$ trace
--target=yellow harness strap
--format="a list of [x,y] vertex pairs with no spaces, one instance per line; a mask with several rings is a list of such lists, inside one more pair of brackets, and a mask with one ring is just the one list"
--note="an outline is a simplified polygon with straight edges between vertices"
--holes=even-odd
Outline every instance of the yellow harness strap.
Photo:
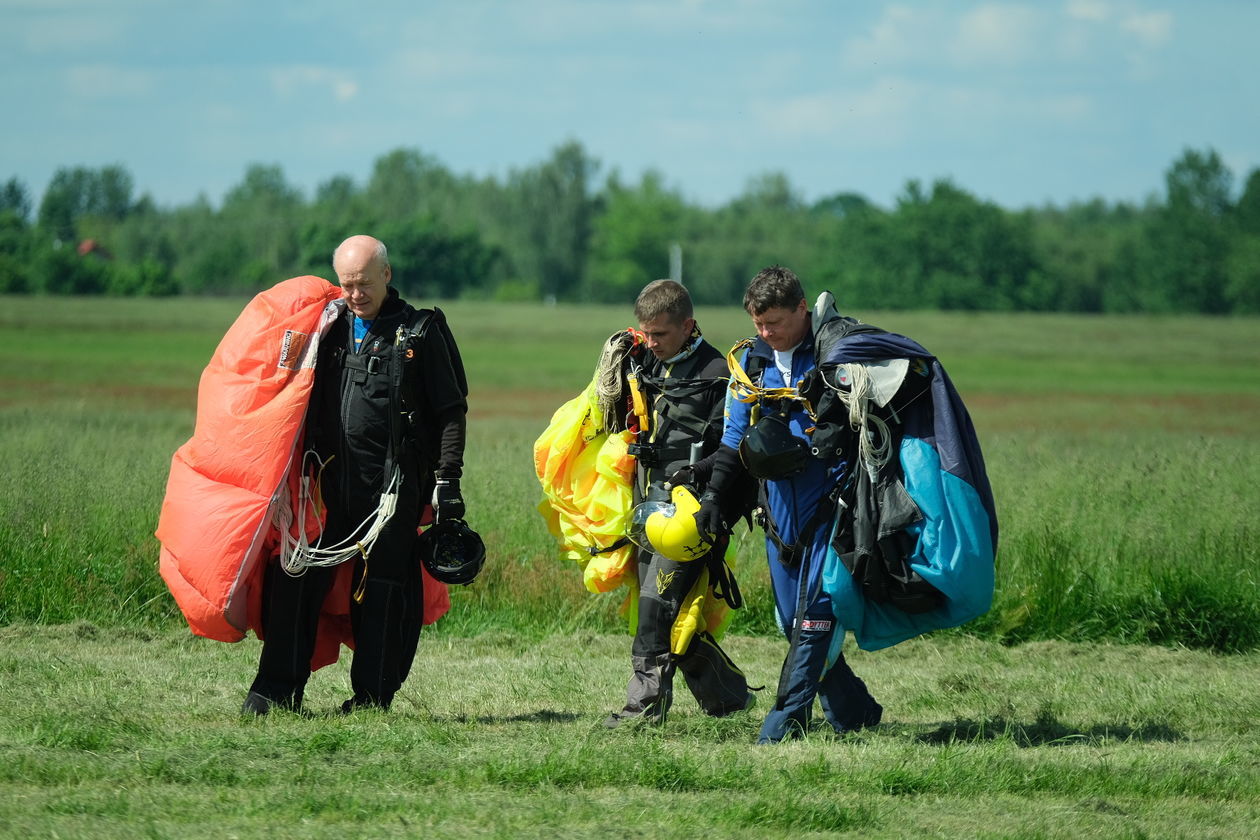
[[818,422],[813,409],[808,399],[799,394],[795,387],[765,388],[753,383],[739,360],[740,351],[751,347],[755,341],[751,338],[742,340],[732,347],[726,356],[730,377],[729,390],[735,400],[744,403],[758,404],[764,400],[778,401],[787,400],[799,403],[813,421]]

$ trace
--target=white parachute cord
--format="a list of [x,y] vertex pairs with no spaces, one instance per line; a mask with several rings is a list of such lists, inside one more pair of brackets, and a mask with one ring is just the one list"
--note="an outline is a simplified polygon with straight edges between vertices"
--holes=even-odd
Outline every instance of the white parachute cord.
[[865,365],[860,363],[846,363],[838,366],[844,371],[850,387],[846,389],[839,387],[824,376],[824,382],[835,391],[838,397],[848,410],[850,427],[858,432],[859,459],[873,479],[875,474],[891,457],[891,442],[887,423],[878,416],[870,413],[873,391],[869,373]]
[[627,388],[622,369],[624,360],[633,346],[634,337],[627,329],[613,334],[605,343],[596,367],[595,384],[596,403],[604,420],[605,427],[611,429],[621,428],[622,402]]
[[[306,524],[312,500],[309,474],[305,467],[308,460],[315,455],[308,450],[303,461],[301,497],[294,511],[287,486],[283,488],[279,502],[275,507],[273,520],[280,533],[280,565],[290,576],[301,576],[308,567],[332,567],[348,561],[360,555],[367,557],[382,531],[396,511],[399,488],[401,484],[401,469],[396,465],[375,509],[354,529],[350,535],[334,545],[321,546],[322,530],[315,536],[314,545],[306,531]],[[293,533],[293,526],[296,521],[297,534]]]

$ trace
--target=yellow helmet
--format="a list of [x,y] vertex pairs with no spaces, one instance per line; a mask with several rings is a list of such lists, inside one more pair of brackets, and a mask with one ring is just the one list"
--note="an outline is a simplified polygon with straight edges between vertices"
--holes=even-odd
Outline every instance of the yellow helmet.
[[628,536],[636,545],[659,554],[676,562],[686,562],[704,557],[711,551],[712,545],[698,530],[694,515],[701,506],[690,489],[682,484],[672,488],[670,502],[646,501],[637,506],[632,515]]

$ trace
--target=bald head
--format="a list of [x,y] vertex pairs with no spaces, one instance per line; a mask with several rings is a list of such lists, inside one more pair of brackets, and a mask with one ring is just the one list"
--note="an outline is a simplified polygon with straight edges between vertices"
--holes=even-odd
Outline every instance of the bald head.
[[374,320],[387,296],[387,286],[392,276],[385,245],[373,237],[365,235],[356,235],[348,238],[338,246],[333,255],[333,267],[343,291],[343,296],[352,312],[363,320]]

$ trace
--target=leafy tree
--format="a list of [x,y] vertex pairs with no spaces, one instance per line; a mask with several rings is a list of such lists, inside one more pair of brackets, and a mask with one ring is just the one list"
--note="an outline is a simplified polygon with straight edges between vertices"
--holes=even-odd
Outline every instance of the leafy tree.
[[1234,224],[1229,257],[1226,266],[1227,276],[1225,294],[1229,311],[1250,314],[1260,313],[1260,168],[1252,170],[1246,181],[1241,195],[1233,210]]
[[1039,273],[1025,298],[1025,308],[1037,310],[1087,312],[1132,311],[1135,305],[1132,254],[1137,252],[1145,213],[1125,204],[1110,206],[1099,198],[1088,202],[1070,204],[1065,209],[1048,208],[1024,213],[1031,232],[1034,256]]
[[109,273],[107,291],[110,295],[125,296],[170,296],[178,293],[179,289],[168,265],[156,259],[147,258],[136,263],[114,265]]
[[131,175],[121,165],[111,165],[95,170],[84,167],[62,168],[56,171],[41,201],[38,218],[39,225],[60,241],[70,242],[77,239],[77,224],[83,217],[96,216],[113,221],[120,221],[131,211],[133,183]]
[[1226,266],[1228,247],[1227,217],[1231,208],[1230,198],[1232,175],[1214,151],[1203,153],[1187,149],[1166,173],[1167,204],[1148,225],[1138,277],[1144,309],[1157,312],[1194,312],[1217,313],[1225,311]]
[[623,303],[633,300],[645,284],[669,275],[669,247],[682,239],[687,209],[681,197],[665,188],[660,173],[649,170],[636,188],[627,188],[614,176],[608,180],[604,193],[604,211],[593,220],[590,258],[581,295],[584,300]]
[[364,208],[369,215],[368,221],[374,225],[387,220],[407,218],[428,212],[436,212],[456,189],[456,179],[436,159],[417,150],[400,148],[377,159],[364,194]]
[[31,291],[31,278],[28,266],[28,260],[31,243],[26,217],[11,209],[0,210],[0,294],[10,294],[25,293]]
[[1227,263],[1227,282],[1225,293],[1229,303],[1230,311],[1237,314],[1260,315],[1260,236],[1240,236],[1230,254]]
[[[251,165],[217,211],[204,196],[184,206],[158,209],[148,195],[134,200],[132,178],[122,166],[59,168],[31,219],[32,197],[15,177],[0,186],[0,291],[95,294],[244,293],[305,272],[331,277],[330,254],[338,242],[354,232],[379,235],[389,244],[402,289],[421,297],[561,298],[626,302],[647,281],[666,274],[672,242],[684,248],[684,280],[698,303],[738,303],[749,277],[771,262],[792,266],[810,291],[834,290],[844,309],[930,307],[1088,311],[1260,312],[1260,170],[1251,171],[1236,202],[1232,204],[1232,175],[1212,150],[1186,150],[1165,173],[1166,195],[1139,206],[1094,201],[1010,212],[978,199],[949,181],[910,182],[891,211],[878,207],[857,193],[839,191],[807,206],[784,175],[772,172],[752,177],[739,197],[715,209],[693,205],[663,185],[660,173],[648,172],[636,183],[624,183],[614,174],[597,190],[591,186],[600,165],[575,141],[556,148],[547,159],[500,180],[456,175],[417,149],[397,148],[378,159],[364,187],[342,174],[322,183],[308,204],[278,166]],[[104,246],[85,256],[77,248],[89,238]]]
[[839,219],[848,219],[875,211],[874,205],[863,195],[852,192],[841,192],[819,200],[812,206],[811,211],[816,214],[829,216]]
[[786,265],[796,272],[809,291],[830,281],[824,251],[825,227],[836,221],[811,214],[783,173],[768,173],[749,179],[743,193],[727,205],[699,220],[691,226],[690,254],[687,284],[698,302],[728,305],[741,302],[748,282],[760,269],[772,264]]
[[1241,195],[1234,210],[1238,230],[1244,234],[1260,236],[1260,167],[1252,170],[1246,181]]
[[891,306],[992,310],[1005,310],[1024,305],[1028,282],[1034,269],[1030,231],[1026,223],[1012,217],[993,204],[980,201],[947,180],[937,180],[928,194],[917,181],[910,181],[900,200],[893,220],[899,244],[898,253],[890,255],[892,274],[886,274]]
[[32,273],[32,290],[49,295],[98,295],[105,291],[110,281],[108,263],[91,255],[80,255],[75,247],[62,243],[55,242],[45,246],[34,254]]
[[280,165],[252,164],[247,170],[243,181],[227,193],[219,215],[221,234],[240,243],[242,254],[232,286],[244,291],[254,292],[295,275],[300,267],[300,252],[299,227],[306,207],[301,192],[286,181]]
[[411,219],[382,225],[378,237],[387,244],[394,278],[393,282],[405,297],[450,299],[478,289],[490,274],[499,255],[495,249],[484,244],[476,232],[449,233],[433,217],[418,217]]
[[498,210],[507,228],[512,231],[510,249],[517,275],[528,282],[536,282],[546,298],[553,299],[569,299],[581,286],[593,221],[597,211],[596,203],[590,194],[589,184],[599,168],[598,162],[587,156],[580,143],[570,142],[556,149],[550,160],[541,165],[511,174],[504,195],[505,200]]
[[31,210],[31,200],[25,185],[16,178],[10,178],[0,189],[0,214],[11,214],[23,222],[29,219]]

